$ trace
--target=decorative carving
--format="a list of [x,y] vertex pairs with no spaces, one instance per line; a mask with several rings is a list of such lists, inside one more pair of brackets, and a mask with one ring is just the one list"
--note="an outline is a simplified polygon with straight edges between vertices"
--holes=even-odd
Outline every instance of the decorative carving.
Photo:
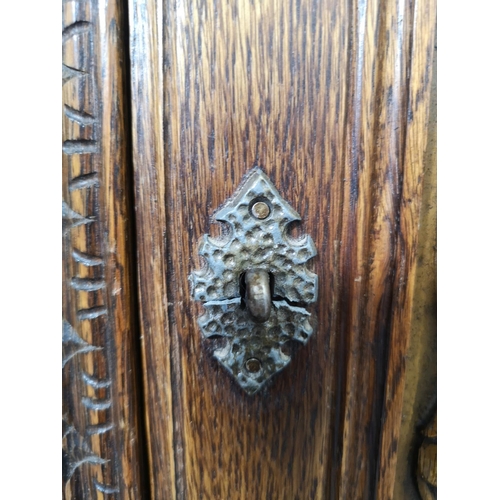
[[[112,431],[115,426],[111,420],[110,379],[107,355],[101,345],[106,345],[107,325],[107,313],[103,259],[92,254],[101,251],[100,242],[103,229],[97,217],[86,212],[100,213],[92,199],[98,200],[100,155],[100,147],[99,122],[98,90],[96,84],[93,38],[95,25],[88,19],[77,19],[62,30],[63,53],[63,98],[72,102],[63,102],[64,135],[62,144],[64,176],[67,180],[67,188],[63,195],[62,209],[63,227],[63,256],[67,275],[64,285],[64,296],[69,298],[63,307],[62,338],[62,358],[63,375],[67,381],[63,398],[63,479],[66,486],[79,467],[85,464],[91,465],[94,476],[85,488],[90,493],[89,487],[105,493],[117,493],[119,488],[102,483],[116,480],[113,457],[103,457],[102,449],[114,450]],[[76,2],[66,10],[63,2],[63,16],[92,16],[93,5]],[[79,355],[94,356],[100,367],[100,377],[82,372],[82,365],[78,359]],[[92,449],[97,443],[88,438],[94,434],[105,435],[106,444],[100,449]],[[87,332],[85,338],[92,338],[91,344],[79,335],[80,330]],[[75,494],[69,486],[66,496]],[[80,265],[89,270],[82,273]],[[73,209],[75,199],[80,201]],[[77,304],[85,305],[77,310]],[[71,318],[71,323],[65,318]]]
[[[305,344],[313,331],[310,321],[310,314],[299,304],[309,304],[317,300],[317,276],[307,268],[307,261],[316,255],[316,250],[311,238],[307,235],[300,239],[291,238],[287,233],[289,224],[301,218],[280,195],[267,176],[259,169],[255,167],[237,192],[236,196],[215,213],[215,220],[227,223],[228,229],[219,240],[204,235],[200,241],[199,254],[206,260],[206,266],[190,275],[194,299],[203,301],[206,313],[197,320],[205,338],[222,337],[227,339],[226,345],[214,352],[214,356],[235,378],[243,389],[250,394],[257,392],[271,376],[283,369],[290,361],[291,357],[282,350],[284,344],[293,339]],[[272,291],[272,301],[270,311],[260,321],[251,315],[245,301],[243,276],[254,269],[269,274]]]
[[63,451],[62,455],[63,479],[65,482],[69,481],[78,467],[84,463],[88,463],[96,465],[104,465],[107,461],[96,455],[92,452],[86,438],[82,436],[69,424],[64,419],[62,420],[63,430]]
[[81,77],[79,76],[85,75],[85,72],[71,67],[64,64],[62,64],[62,83],[63,85],[74,78]]
[[99,350],[99,348],[89,344],[82,339],[68,322],[63,319],[62,324],[62,369],[70,359],[77,354],[90,352],[95,350]]
[[418,453],[417,478],[418,486],[420,494],[423,500],[436,500],[437,496],[437,412],[431,421],[427,426],[422,433],[424,438]]
[[63,234],[67,232],[71,229],[80,225],[92,223],[94,219],[90,217],[85,217],[71,209],[66,202],[62,201],[62,222]]

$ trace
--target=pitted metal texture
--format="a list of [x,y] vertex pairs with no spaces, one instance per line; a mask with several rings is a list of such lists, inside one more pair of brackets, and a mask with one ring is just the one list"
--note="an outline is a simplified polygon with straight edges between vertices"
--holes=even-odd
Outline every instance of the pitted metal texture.
[[[317,299],[317,276],[306,268],[306,262],[317,254],[311,238],[307,235],[302,239],[293,239],[286,234],[290,222],[300,220],[300,216],[284,201],[268,178],[260,169],[255,169],[251,174],[236,197],[214,215],[216,220],[228,223],[230,231],[226,238],[216,239],[204,234],[199,247],[199,255],[205,259],[207,264],[205,268],[192,274],[192,281],[194,288],[194,299],[204,301],[233,298],[239,295],[239,276],[249,269],[265,269],[274,276],[274,294],[292,302],[305,303],[314,303]],[[266,203],[270,209],[269,215],[264,219],[259,219],[252,214],[253,205],[260,202]]]
[[[280,195],[267,176],[260,169],[255,168],[228,202],[213,215],[216,220],[228,224],[222,238],[213,238],[204,234],[199,245],[199,255],[205,260],[205,267],[190,274],[193,298],[203,302],[208,312],[197,320],[205,338],[217,336],[228,338],[226,346],[214,352],[215,357],[225,366],[247,393],[252,394],[259,390],[270,377],[284,368],[290,361],[290,357],[281,350],[282,346],[291,339],[305,344],[313,331],[309,319],[310,313],[300,306],[317,301],[317,276],[307,268],[307,261],[317,254],[311,238],[307,235],[300,239],[291,238],[288,233],[288,224],[301,218]],[[268,272],[272,285],[272,304],[268,304],[266,316],[259,319],[253,316],[245,306],[245,296],[241,296],[245,273],[255,271]]]
[[[249,320],[247,311],[241,307],[240,298],[224,301],[205,302],[206,313],[199,318],[198,322],[204,337],[208,338],[220,336],[227,338],[227,344],[222,348],[214,351],[215,358],[232,374],[239,384],[249,395],[258,391],[270,377],[277,373],[290,363],[291,358],[281,349],[290,339],[305,344],[314,330],[309,322],[310,314],[303,308],[291,306],[284,301],[277,301],[273,302],[269,319],[264,323],[257,323]],[[254,371],[248,370],[246,364],[248,360],[258,360],[260,368]]]

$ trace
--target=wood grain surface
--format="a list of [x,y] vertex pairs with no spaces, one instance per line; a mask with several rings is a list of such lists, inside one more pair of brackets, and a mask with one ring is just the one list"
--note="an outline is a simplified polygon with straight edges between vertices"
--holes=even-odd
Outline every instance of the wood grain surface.
[[[184,1],[157,3],[152,0],[129,0],[133,148],[140,308],[151,490],[152,498],[275,499],[392,499],[393,493],[415,266],[415,257],[435,27],[435,1],[288,1]],[[304,220],[296,231],[310,233],[319,252],[312,265],[319,278],[319,302],[314,306],[318,327],[307,346],[297,350],[290,365],[259,394],[248,397],[211,356],[213,344],[202,341],[196,321],[202,307],[191,299],[187,276],[202,264],[197,257],[197,242],[204,233],[220,231],[210,223],[210,216],[231,194],[254,165],[262,168]]]
[[63,3],[63,87],[62,91],[63,151],[62,195],[63,199],[63,431],[63,499],[140,499],[146,483],[141,478],[141,437],[139,424],[140,382],[137,378],[138,334],[136,329],[131,239],[131,173],[129,131],[130,124],[126,114],[128,103],[127,92],[125,16],[122,3],[112,0],[80,0]]
[[421,500],[416,479],[419,449],[422,442],[422,430],[436,410],[437,394],[437,77],[436,73],[437,59],[437,51],[435,46],[433,75],[431,89],[431,107],[427,131],[428,137],[424,163],[424,171],[416,271],[412,310],[410,345],[407,351],[404,399],[398,450],[398,460],[394,496],[408,500]]

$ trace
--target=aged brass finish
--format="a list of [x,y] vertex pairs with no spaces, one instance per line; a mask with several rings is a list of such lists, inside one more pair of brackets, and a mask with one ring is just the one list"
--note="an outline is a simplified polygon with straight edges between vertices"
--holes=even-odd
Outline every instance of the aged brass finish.
[[260,390],[268,379],[289,364],[290,360],[286,344],[291,340],[305,344],[313,332],[308,311],[302,306],[315,302],[317,298],[317,276],[307,268],[307,262],[317,254],[311,238],[307,235],[298,240],[288,235],[288,224],[301,218],[280,195],[267,176],[259,169],[255,167],[235,195],[215,215],[216,220],[227,223],[228,229],[219,240],[204,235],[199,244],[199,254],[206,262],[206,267],[190,274],[193,298],[202,301],[207,312],[197,320],[204,338],[222,337],[227,339],[225,346],[214,350],[214,356],[228,370],[247,393],[252,394]]
[[251,210],[253,215],[257,218],[260,219],[264,219],[268,217],[270,213],[270,208],[265,202],[259,201],[255,203],[254,203]]

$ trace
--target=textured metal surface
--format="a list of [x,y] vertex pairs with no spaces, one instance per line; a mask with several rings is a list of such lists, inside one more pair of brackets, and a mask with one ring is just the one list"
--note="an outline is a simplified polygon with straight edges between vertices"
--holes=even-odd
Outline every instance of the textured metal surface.
[[[289,364],[291,358],[281,349],[287,341],[294,340],[305,344],[313,332],[312,326],[309,321],[310,314],[303,308],[291,306],[284,301],[273,301],[270,318],[264,323],[258,323],[250,320],[247,310],[241,308],[241,299],[236,298],[231,300],[215,301],[205,303],[206,314],[199,318],[198,322],[203,334],[207,338],[220,336],[225,337],[228,341],[224,347],[214,351],[214,355],[221,364],[225,366],[247,393],[252,394],[258,391],[268,379]],[[246,362],[253,359],[260,361],[261,365],[260,370],[254,372],[247,369]]]
[[[193,297],[203,302],[207,312],[197,320],[205,338],[217,336],[228,338],[226,346],[215,351],[214,355],[233,375],[243,389],[251,394],[259,390],[266,381],[290,362],[290,357],[280,349],[288,340],[295,340],[305,344],[313,331],[309,319],[310,314],[301,306],[317,300],[317,276],[307,268],[307,261],[317,254],[311,238],[307,235],[300,239],[291,238],[288,234],[288,224],[301,218],[280,195],[267,176],[260,169],[254,168],[233,197],[215,215],[216,220],[227,224],[227,230],[219,240],[204,235],[200,241],[199,254],[205,261],[205,267],[190,274]],[[272,309],[260,317],[254,317],[246,306],[244,286],[245,274],[256,270],[269,274],[272,286]]]

